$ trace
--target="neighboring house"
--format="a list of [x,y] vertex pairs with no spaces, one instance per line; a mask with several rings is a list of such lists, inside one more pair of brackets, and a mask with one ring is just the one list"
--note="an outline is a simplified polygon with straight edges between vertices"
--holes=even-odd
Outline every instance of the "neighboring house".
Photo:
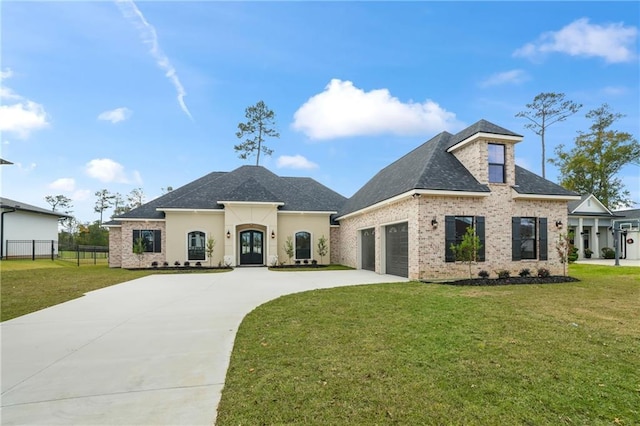
[[243,166],[231,172],[214,172],[116,218],[107,224],[110,228],[110,265],[114,267],[137,267],[138,261],[132,250],[134,240],[143,237],[146,246],[145,267],[153,261],[209,261],[202,249],[211,236],[218,242],[211,262],[234,265],[269,264],[288,260],[283,248],[287,238],[291,236],[295,246],[294,260],[321,260],[316,250],[319,237],[327,236],[329,249],[328,260],[349,266],[417,279],[444,278],[468,275],[467,266],[456,263],[449,245],[460,241],[468,226],[474,228],[482,243],[475,271],[486,270],[492,273],[505,268],[515,274],[526,267],[533,272],[540,266],[559,274],[563,269],[554,246],[567,223],[567,202],[580,199],[578,195],[515,165],[514,148],[523,136],[482,120],[455,135],[443,132],[382,170],[348,200],[312,179],[280,177],[259,166]]
[[622,210],[614,212],[619,216],[614,221],[614,227],[621,230],[620,237],[619,256],[623,259],[627,259],[640,260],[640,209],[630,209],[628,210]]
[[593,252],[590,258],[602,258],[601,249],[605,247],[613,248],[613,236],[611,231],[614,219],[618,216],[612,212],[605,206],[592,194],[583,194],[579,200],[569,202],[568,207],[568,228],[569,232],[573,233],[573,244],[578,250],[579,259],[585,259],[585,250],[589,249]]
[[[52,240],[54,248],[54,254],[57,253],[58,231],[58,223],[60,218],[68,217],[67,215],[13,200],[0,197],[0,230],[2,245],[0,249],[0,258],[23,257],[31,254],[34,246],[36,256],[51,256]],[[22,249],[12,243],[6,243],[12,241],[44,241],[39,244],[27,245],[26,249]]]

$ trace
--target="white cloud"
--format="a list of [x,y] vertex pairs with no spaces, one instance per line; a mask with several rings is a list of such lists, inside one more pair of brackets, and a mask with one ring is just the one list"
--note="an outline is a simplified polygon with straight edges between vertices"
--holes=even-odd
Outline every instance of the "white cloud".
[[629,91],[626,87],[622,86],[605,86],[601,91],[604,95],[613,96],[620,96],[625,94]]
[[115,109],[102,112],[98,117],[98,120],[109,121],[114,124],[122,121],[126,120],[131,117],[132,111],[125,107],[121,107]]
[[311,139],[329,139],[343,137],[381,134],[416,135],[460,128],[462,124],[456,119],[455,114],[447,111],[431,100],[420,103],[411,102],[404,103],[391,95],[388,89],[378,89],[367,92],[354,86],[353,82],[332,79],[323,92],[313,96],[295,112],[292,127],[296,130],[304,132]]
[[517,69],[494,74],[479,84],[482,88],[501,85],[506,84],[519,84],[524,82],[530,79],[529,75],[525,71],[521,69]]
[[177,99],[181,109],[191,120],[193,118],[184,100],[186,92],[180,81],[175,69],[168,58],[159,46],[157,34],[154,26],[148,22],[132,0],[115,0],[125,18],[134,24],[137,28],[144,43],[151,45],[150,52],[157,65],[165,72],[165,76],[172,82],[177,92]]
[[134,178],[130,179],[125,172],[124,166],[108,158],[104,158],[100,159],[94,159],[87,163],[85,171],[88,176],[99,180],[102,182],[109,183],[113,182],[118,183],[130,183],[137,182],[139,178],[139,174],[134,171]]
[[[13,134],[22,139],[26,139],[32,131],[38,130],[49,126],[47,114],[42,105],[25,98],[14,92],[3,84],[0,88],[0,99],[3,103],[0,107],[0,132],[4,132]],[[5,71],[0,71],[0,81],[7,79],[13,76],[13,71],[7,68]]]
[[299,155],[291,156],[283,155],[278,158],[277,163],[277,168],[307,169],[314,169],[319,166],[315,163],[310,161],[303,156]]
[[637,56],[635,46],[638,33],[637,27],[630,26],[626,27],[621,23],[612,23],[604,25],[590,24],[588,18],[581,18],[555,32],[551,31],[541,35],[537,41],[525,45],[514,52],[514,56],[535,59],[547,53],[559,52],[573,56],[594,57],[600,57],[609,63],[629,62]]
[[26,166],[19,162],[14,163],[14,164],[19,171],[26,173],[28,173],[34,170],[37,166],[37,164],[33,162],[27,165]]
[[92,192],[89,190],[85,189],[81,189],[74,192],[71,198],[75,201],[83,201],[89,199],[90,196],[92,196]]
[[60,178],[49,184],[49,188],[66,192],[71,192],[75,190],[75,180],[72,178]]

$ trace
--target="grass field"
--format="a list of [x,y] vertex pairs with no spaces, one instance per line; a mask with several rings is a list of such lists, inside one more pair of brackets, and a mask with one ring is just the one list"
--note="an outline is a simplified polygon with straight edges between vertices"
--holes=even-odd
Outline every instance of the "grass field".
[[76,266],[75,260],[71,262],[60,260],[53,261],[44,259],[35,261],[27,260],[4,260],[0,262],[0,321],[4,321],[79,297],[90,291],[131,280],[152,274],[197,272],[202,273],[212,273],[218,270],[197,271],[193,270],[186,271],[174,270],[137,270],[133,271],[119,268],[110,268],[105,264]]
[[217,425],[264,424],[327,424],[478,425],[501,424],[534,425],[640,425],[640,268],[572,265],[569,273],[583,281],[575,283],[474,288],[412,283],[404,283],[329,289],[285,296],[258,308],[246,317],[238,332],[218,412]]

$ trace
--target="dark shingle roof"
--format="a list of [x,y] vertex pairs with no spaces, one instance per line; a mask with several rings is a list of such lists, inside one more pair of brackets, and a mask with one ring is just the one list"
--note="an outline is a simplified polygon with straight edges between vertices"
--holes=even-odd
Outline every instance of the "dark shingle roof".
[[451,139],[451,144],[448,148],[478,133],[486,133],[500,135],[514,136],[518,137],[522,137],[522,135],[517,134],[509,130],[496,125],[483,119],[464,129],[455,135]]
[[379,172],[348,200],[339,214],[340,216],[348,214],[414,189],[481,192],[490,192],[488,186],[479,183],[454,155],[446,152],[447,148],[452,145],[453,135],[443,132],[420,146]]
[[264,202],[283,203],[281,210],[288,211],[337,211],[346,200],[343,196],[333,191],[314,180],[309,178],[297,178],[281,177],[260,166],[242,166],[230,172],[214,172],[169,193],[117,218],[117,219],[136,218],[163,218],[164,214],[155,210],[161,208],[210,209],[220,209],[224,207],[217,202],[231,201],[238,202]]
[[640,219],[640,209],[629,209],[625,210],[619,210],[614,212],[616,216],[621,216],[627,219]]
[[579,194],[564,188],[529,171],[517,165],[515,167],[515,182],[516,184],[513,189],[520,194],[567,196],[578,196]]
[[43,214],[57,217],[62,218],[70,217],[72,216],[63,213],[45,209],[25,203],[2,197],[0,197],[0,208],[14,208],[18,210],[26,211],[34,213]]

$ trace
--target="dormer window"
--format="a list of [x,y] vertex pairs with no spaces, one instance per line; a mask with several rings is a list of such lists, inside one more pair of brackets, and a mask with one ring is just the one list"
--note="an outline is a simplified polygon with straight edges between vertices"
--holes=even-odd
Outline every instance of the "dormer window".
[[491,142],[488,146],[489,179],[489,183],[506,183],[505,160],[505,145],[499,144],[492,144]]

